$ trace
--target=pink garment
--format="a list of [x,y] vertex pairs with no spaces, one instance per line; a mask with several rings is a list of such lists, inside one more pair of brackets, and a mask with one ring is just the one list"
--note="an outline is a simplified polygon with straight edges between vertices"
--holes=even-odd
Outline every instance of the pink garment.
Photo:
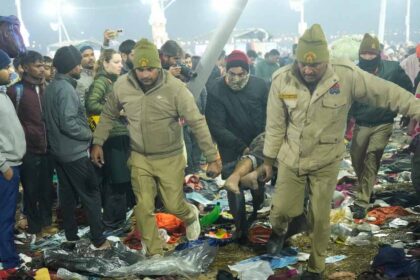
[[400,63],[400,66],[404,69],[406,73],[409,77],[413,84],[414,86],[414,81],[417,75],[420,70],[419,62],[417,56],[415,52],[414,54],[413,54],[409,56]]

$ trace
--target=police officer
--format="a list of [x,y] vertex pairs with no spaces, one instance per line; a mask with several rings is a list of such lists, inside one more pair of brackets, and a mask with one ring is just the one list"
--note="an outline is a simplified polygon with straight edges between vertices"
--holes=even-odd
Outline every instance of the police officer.
[[275,192],[272,198],[273,204],[269,219],[273,227],[273,233],[267,245],[268,253],[278,254],[283,246],[284,237],[289,221],[303,212],[305,185],[309,188],[309,200],[308,219],[311,226],[312,237],[311,252],[307,269],[302,275],[302,279],[322,279],[322,274],[325,268],[325,256],[330,233],[329,215],[331,201],[336,184],[339,166],[345,152],[344,135],[348,111],[354,100],[380,107],[388,108],[416,119],[420,119],[420,102],[415,100],[411,93],[390,82],[386,81],[359,69],[356,65],[346,61],[330,61],[327,41],[320,25],[314,24],[299,40],[294,64],[283,67],[273,74],[273,80],[268,100],[266,134],[263,153],[265,158],[263,167],[266,181],[272,176],[272,164],[277,160],[279,165]]

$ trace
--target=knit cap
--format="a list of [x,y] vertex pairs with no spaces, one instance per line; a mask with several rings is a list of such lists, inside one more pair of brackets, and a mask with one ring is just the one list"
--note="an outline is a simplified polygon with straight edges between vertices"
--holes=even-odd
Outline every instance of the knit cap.
[[249,72],[250,65],[249,67],[250,62],[248,56],[243,52],[239,50],[234,50],[227,56],[225,60],[226,62],[226,70],[228,70],[233,67],[241,67],[248,72]]
[[72,45],[68,46],[65,46],[58,49],[55,54],[53,60],[53,65],[57,70],[58,73],[65,74],[69,73],[72,69],[81,64],[82,57],[80,52],[77,48]]
[[147,67],[158,68],[162,68],[158,50],[155,45],[151,42],[144,38],[143,38],[139,41],[138,41],[134,47],[134,55],[133,62],[134,68]]
[[323,31],[319,24],[315,24],[305,31],[305,32],[299,39],[296,51],[296,57],[299,62],[312,64],[314,63],[329,62],[329,55],[328,44]]
[[11,61],[11,60],[8,54],[2,50],[0,48],[0,70],[4,69],[10,65]]

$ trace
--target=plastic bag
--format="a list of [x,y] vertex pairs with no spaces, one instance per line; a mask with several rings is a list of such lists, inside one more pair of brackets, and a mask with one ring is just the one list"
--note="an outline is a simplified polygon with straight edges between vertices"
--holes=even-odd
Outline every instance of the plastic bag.
[[22,36],[20,32],[20,24],[19,20],[16,16],[13,15],[9,16],[0,16],[0,49],[4,50],[12,59],[26,52],[26,48],[24,44]]
[[133,275],[140,275],[144,276],[157,275],[180,275],[186,277],[193,276],[205,272],[216,256],[217,247],[209,245],[209,242],[203,242],[194,246],[180,251],[176,251],[165,257],[153,258],[147,258],[143,255],[137,252],[133,252],[128,249],[120,242],[112,244],[112,248],[108,250],[96,251],[91,249],[88,240],[82,240],[76,243],[76,247],[72,250],[57,249],[45,250],[44,255],[46,265],[50,268],[56,269],[62,268],[83,274],[100,276],[105,277],[121,277]]

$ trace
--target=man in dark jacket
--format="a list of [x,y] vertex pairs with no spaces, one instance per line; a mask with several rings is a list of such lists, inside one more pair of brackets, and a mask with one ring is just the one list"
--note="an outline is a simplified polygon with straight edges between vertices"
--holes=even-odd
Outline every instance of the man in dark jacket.
[[[384,108],[380,108],[365,104],[355,102],[352,106],[350,113],[356,120],[356,125],[352,139],[351,152],[352,163],[358,178],[359,184],[359,188],[356,197],[355,204],[352,208],[353,212],[353,217],[360,219],[365,217],[371,194],[374,186],[382,155],[392,133],[394,120],[397,113]],[[409,91],[412,91],[412,84],[409,78],[400,66],[398,62],[381,60],[379,43],[378,39],[366,33],[361,43],[359,51],[359,67],[364,70],[373,74],[381,78],[392,82],[400,86]]]
[[28,223],[28,227],[27,232],[32,235],[30,241],[35,241],[37,234],[40,239],[42,228],[50,226],[52,222],[52,169],[47,151],[47,142],[45,125],[42,116],[41,100],[43,98],[45,85],[44,64],[43,56],[39,53],[34,51],[29,51],[22,57],[21,64],[24,70],[22,78],[20,82],[9,88],[7,93],[14,104],[18,116],[25,132],[25,136],[27,145],[27,151],[23,159],[21,174],[21,178],[24,194],[24,211],[27,217]]
[[99,183],[96,177],[94,168],[88,157],[88,149],[92,136],[91,131],[87,123],[83,107],[76,91],[77,81],[81,72],[81,53],[73,46],[66,46],[57,50],[52,63],[57,70],[55,78],[48,86],[45,93],[43,106],[49,144],[51,153],[54,157],[60,186],[59,191],[59,198],[63,215],[63,225],[67,241],[75,241],[79,239],[77,232],[77,224],[74,215],[76,204],[76,194],[80,197],[83,207],[86,211],[90,228],[92,243],[96,249],[106,249],[109,245],[102,233],[101,202],[99,190]]
[[[232,172],[236,162],[241,156],[249,151],[249,145],[256,136],[264,131],[265,127],[267,98],[268,94],[268,88],[263,80],[249,74],[249,60],[246,54],[235,49],[226,59],[226,76],[217,80],[211,87],[208,96],[208,101],[206,111],[206,116],[211,133],[218,145],[223,164],[225,167],[222,172],[222,178],[226,179]],[[236,220],[236,234],[239,242],[245,241],[248,224],[247,226],[243,191],[239,194],[229,191],[228,193],[229,203],[231,211]],[[262,189],[252,191],[254,195],[261,195]]]

